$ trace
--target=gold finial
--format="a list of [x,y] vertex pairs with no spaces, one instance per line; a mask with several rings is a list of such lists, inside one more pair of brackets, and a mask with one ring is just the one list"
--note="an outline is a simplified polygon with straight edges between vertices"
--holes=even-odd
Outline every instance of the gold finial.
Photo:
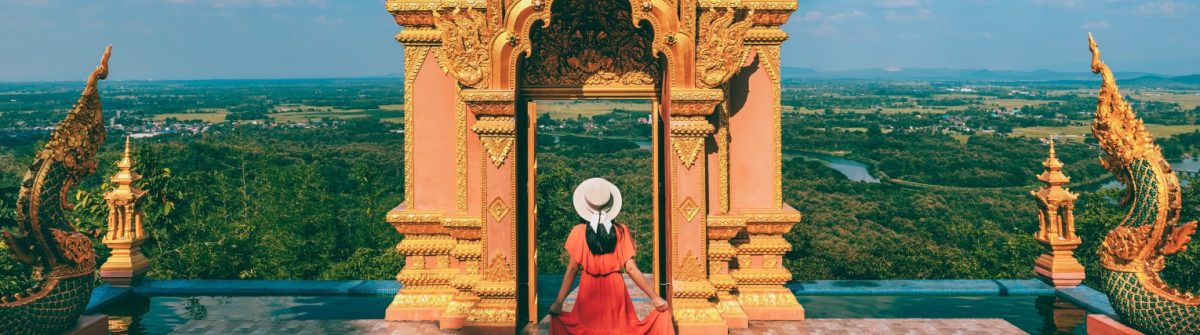
[[124,172],[128,172],[133,165],[131,154],[131,136],[127,134],[125,141],[125,145],[123,155],[121,160],[119,161],[118,166]]
[[1054,159],[1056,159],[1055,144],[1055,136],[1052,135],[1049,139],[1049,158]]

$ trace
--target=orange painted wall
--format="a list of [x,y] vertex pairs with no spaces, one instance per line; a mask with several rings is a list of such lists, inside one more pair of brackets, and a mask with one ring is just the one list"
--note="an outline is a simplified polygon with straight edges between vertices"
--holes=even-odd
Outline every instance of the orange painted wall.
[[456,132],[447,130],[456,129],[455,121],[456,81],[440,70],[433,52],[428,54],[416,78],[413,87],[413,125],[405,125],[415,132],[414,155],[414,208],[419,211],[451,212],[456,208],[455,192],[447,192],[454,189],[456,178],[455,158]]
[[773,84],[765,70],[756,60],[730,80],[730,197],[731,209],[735,211],[749,209],[774,209],[775,170],[774,153],[775,148],[774,129]]

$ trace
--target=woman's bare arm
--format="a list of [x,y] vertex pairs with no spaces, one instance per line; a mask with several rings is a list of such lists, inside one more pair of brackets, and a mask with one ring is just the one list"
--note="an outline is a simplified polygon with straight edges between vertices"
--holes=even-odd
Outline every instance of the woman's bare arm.
[[628,259],[623,267],[630,276],[635,285],[639,287],[647,296],[651,297],[652,303],[655,308],[660,311],[666,311],[667,307],[666,301],[659,296],[647,282],[644,275],[636,265],[633,259]]
[[581,265],[573,259],[570,259],[558,294],[555,301],[550,308],[550,314],[559,314],[561,311],[562,305],[569,292]]

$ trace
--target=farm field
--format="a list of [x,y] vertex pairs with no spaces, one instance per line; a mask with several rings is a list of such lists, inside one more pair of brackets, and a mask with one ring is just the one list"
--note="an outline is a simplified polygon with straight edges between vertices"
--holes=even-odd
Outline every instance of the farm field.
[[[1056,127],[1037,127],[1015,128],[1010,136],[1019,136],[1037,138],[1045,138],[1053,135],[1057,135],[1059,139],[1075,141],[1081,141],[1092,132],[1089,125],[1072,125],[1074,126]],[[1188,133],[1200,130],[1200,125],[1167,125],[1147,124],[1146,126],[1148,131],[1157,138],[1164,138],[1179,134]]]
[[153,115],[152,119],[156,121],[164,121],[170,119],[174,119],[180,121],[199,121],[211,123],[216,123],[225,122],[229,111],[222,109],[217,109],[215,110],[206,110],[184,113],[170,113]]
[[549,115],[552,119],[565,119],[574,118],[580,116],[587,118],[597,115],[609,113],[616,109],[621,109],[631,111],[644,111],[649,112],[652,108],[650,100],[539,100],[537,103],[537,113]]
[[1200,93],[1196,92],[1166,91],[1162,91],[1134,90],[1128,95],[1136,100],[1140,100],[1162,102],[1173,102],[1178,104],[1185,110],[1197,108],[1200,104]]
[[327,108],[319,108],[321,109],[304,111],[271,113],[266,115],[276,122],[293,123],[305,123],[325,119],[349,119],[375,117],[385,122],[399,123],[403,123],[403,111],[387,110],[364,110],[360,109],[348,110],[342,110]]

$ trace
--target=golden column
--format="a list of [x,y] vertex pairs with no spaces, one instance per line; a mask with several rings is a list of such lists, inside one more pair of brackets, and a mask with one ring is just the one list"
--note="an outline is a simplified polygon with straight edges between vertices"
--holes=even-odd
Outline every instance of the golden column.
[[111,250],[111,255],[100,269],[100,276],[104,281],[117,286],[127,286],[143,277],[150,267],[150,263],[140,250],[140,245],[147,239],[143,226],[143,213],[138,201],[147,193],[133,184],[142,178],[138,173],[132,170],[134,163],[131,156],[130,139],[127,135],[122,159],[117,163],[118,173],[110,179],[117,187],[105,195],[109,210],[108,229],[103,241]]
[[385,319],[390,320],[437,320],[457,291],[449,283],[458,271],[449,267],[450,255],[455,246],[454,240],[442,225],[440,213],[423,213],[393,209],[388,215],[388,220],[404,238],[396,247],[397,251],[406,258],[404,267],[397,275],[395,279],[403,285],[387,309]]
[[[731,241],[737,251],[732,274],[737,283],[738,301],[750,320],[802,320],[806,317],[803,308],[785,285],[793,276],[784,266],[782,256],[793,248],[782,236],[803,218],[801,214],[783,201],[782,182],[782,120],[780,58],[780,47],[789,35],[781,29],[797,6],[796,1],[748,0],[741,2],[744,8],[751,10],[747,19],[755,23],[745,34],[744,44],[751,49],[753,62],[742,71],[745,78],[737,81],[734,86],[748,89],[742,111],[732,111],[731,136],[747,141],[747,137],[754,137],[751,143],[769,143],[768,150],[733,142],[731,146],[731,159],[756,162],[752,165],[744,162],[730,170],[738,179],[731,180],[732,211],[741,214],[745,221],[745,230]],[[766,190],[771,191],[769,196],[759,195]]]
[[446,204],[454,201],[445,189],[454,183],[441,177],[447,166],[453,166],[455,157],[439,157],[427,153],[453,150],[445,139],[454,135],[437,127],[448,115],[444,109],[445,99],[453,99],[457,87],[438,67],[434,53],[440,45],[440,33],[435,29],[428,7],[423,3],[407,4],[388,0],[387,5],[397,24],[407,27],[394,37],[405,46],[404,61],[405,198],[403,203],[388,212],[386,219],[404,238],[395,248],[405,259],[405,265],[395,278],[403,286],[388,307],[385,318],[393,321],[438,320],[459,291],[452,286],[451,279],[456,278],[461,269],[454,267],[451,253],[458,248],[452,230],[443,225],[443,217],[455,212]]
[[804,309],[798,302],[793,292],[784,285],[791,280],[792,275],[783,263],[783,255],[793,248],[782,236],[801,220],[801,214],[788,207],[792,212],[743,213],[746,219],[746,234],[740,236],[733,242],[736,246],[738,267],[732,274],[736,281],[739,301],[751,320],[804,320]]
[[1047,185],[1031,194],[1038,201],[1039,213],[1039,230],[1034,236],[1035,240],[1045,246],[1045,253],[1035,260],[1034,269],[1042,280],[1057,287],[1074,287],[1081,283],[1085,277],[1084,268],[1073,255],[1073,251],[1080,245],[1081,241],[1075,232],[1073,210],[1077,195],[1062,187],[1069,182],[1070,178],[1061,172],[1063,164],[1056,156],[1053,138],[1049,142],[1049,156],[1043,163],[1045,171],[1037,178]]
[[747,328],[749,319],[742,307],[735,294],[737,283],[735,279],[731,274],[730,262],[735,258],[737,251],[730,243],[746,226],[745,217],[738,215],[709,215],[708,220],[708,252],[709,280],[716,290],[717,302],[717,308],[729,328]]
[[480,261],[482,254],[482,247],[480,242],[482,223],[477,216],[464,216],[462,217],[445,217],[442,224],[450,231],[451,237],[455,238],[457,242],[451,254],[460,264],[462,271],[451,279],[450,285],[458,291],[442,315],[439,324],[441,329],[458,329],[463,327],[470,311],[480,299],[474,292],[474,287],[480,280]]
[[672,310],[680,333],[699,334],[726,334],[729,327],[711,300],[717,295],[717,289],[709,279],[707,261],[708,256],[707,163],[705,156],[707,142],[716,129],[707,118],[712,115],[718,103],[724,99],[724,93],[718,89],[674,89],[669,92],[670,144],[673,151],[670,167],[670,201],[672,205],[670,223],[671,241],[670,252],[672,287]]
[[479,270],[479,279],[472,289],[480,299],[470,310],[464,325],[477,333],[511,333],[517,321],[517,296],[518,288],[516,277],[517,226],[516,191],[516,143],[515,92],[507,90],[464,89],[460,96],[470,114],[478,118],[471,130],[480,138],[482,176],[482,198],[484,227],[481,231],[480,258],[484,263]]

